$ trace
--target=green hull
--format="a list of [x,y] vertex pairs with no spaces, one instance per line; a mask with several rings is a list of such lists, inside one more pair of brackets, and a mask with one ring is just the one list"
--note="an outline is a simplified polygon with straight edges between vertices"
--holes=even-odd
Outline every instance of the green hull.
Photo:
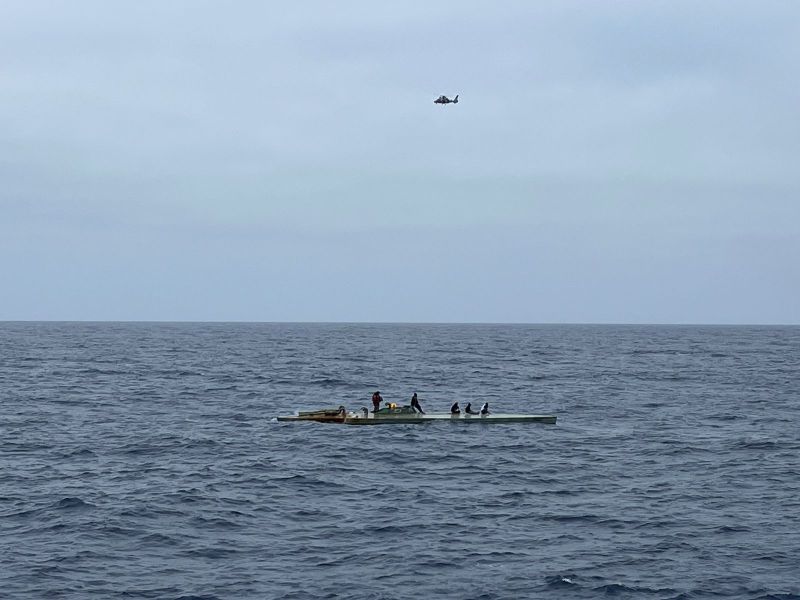
[[419,424],[433,422],[484,423],[532,423],[555,424],[558,417],[551,415],[508,414],[499,413],[484,415],[440,413],[430,414],[421,414],[408,411],[405,407],[396,409],[382,409],[377,413],[346,413],[332,409],[300,412],[297,416],[279,416],[277,420],[283,422],[306,421],[341,423],[351,425],[384,425]]
[[355,416],[351,415],[344,419],[344,424],[355,425],[407,424],[415,424],[432,422],[485,423],[533,423],[556,424],[557,417],[553,415],[501,414],[503,413],[481,415],[457,414],[453,415],[449,414],[429,414],[376,416],[370,415],[366,417],[362,415]]

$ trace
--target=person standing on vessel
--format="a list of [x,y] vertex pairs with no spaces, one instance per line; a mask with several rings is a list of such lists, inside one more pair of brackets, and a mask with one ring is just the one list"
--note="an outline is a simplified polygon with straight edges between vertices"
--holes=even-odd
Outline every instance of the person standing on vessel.
[[425,414],[425,412],[421,407],[418,400],[417,393],[415,392],[412,397],[411,400],[411,405],[412,409],[421,414]]
[[372,395],[373,411],[373,412],[377,412],[380,408],[381,403],[383,400],[381,396],[379,391],[377,391]]
[[461,412],[459,407],[458,402],[454,402],[452,406],[451,405],[450,413],[453,414],[460,414]]

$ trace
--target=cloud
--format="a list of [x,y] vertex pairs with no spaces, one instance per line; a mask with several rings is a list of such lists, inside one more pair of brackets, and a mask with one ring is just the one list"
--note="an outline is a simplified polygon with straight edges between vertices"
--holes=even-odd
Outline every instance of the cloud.
[[[790,255],[800,234],[798,97],[791,74],[800,68],[800,8],[790,3],[690,2],[439,2],[432,4],[314,3],[276,8],[272,3],[243,2],[228,8],[212,3],[6,2],[0,12],[0,206],[7,257],[34,256],[25,267],[15,257],[0,263],[5,274],[20,281],[16,307],[0,304],[0,314],[25,314],[26,298],[35,295],[26,267],[54,275],[65,270],[97,287],[134,319],[140,308],[121,299],[133,280],[173,290],[171,318],[204,312],[181,292],[215,278],[226,281],[225,291],[246,284],[268,310],[238,303],[232,292],[218,291],[218,313],[251,318],[322,318],[438,319],[450,314],[431,296],[415,300],[407,316],[400,304],[335,281],[381,280],[386,290],[421,279],[446,299],[470,294],[483,299],[462,318],[503,320],[622,319],[627,298],[634,298],[640,318],[667,320],[711,315],[720,298],[699,274],[706,269],[722,277],[720,289],[757,282],[763,272],[773,300],[800,291]],[[725,319],[759,320],[757,294],[744,291]],[[336,310],[302,294],[315,278],[338,290]],[[280,301],[250,281],[258,271],[282,282]],[[769,319],[797,320],[797,313],[767,299]],[[698,304],[658,294],[682,286],[697,290]],[[64,266],[62,248],[72,244],[84,276]],[[435,107],[431,101],[440,94],[461,94],[459,106]],[[44,301],[39,315],[60,314],[58,300]],[[769,253],[753,239],[772,240],[783,252]],[[694,255],[698,271],[682,269],[687,251]],[[512,290],[518,304],[485,290]],[[643,273],[659,293],[641,294]],[[768,260],[791,282],[778,284]],[[562,298],[578,289],[570,312]],[[621,257],[639,255],[635,270]],[[115,276],[112,264],[124,265],[125,275]]]

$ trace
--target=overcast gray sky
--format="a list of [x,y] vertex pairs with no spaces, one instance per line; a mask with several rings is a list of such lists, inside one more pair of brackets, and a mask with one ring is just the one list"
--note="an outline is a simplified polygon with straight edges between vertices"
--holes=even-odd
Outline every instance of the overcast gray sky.
[[[680,1],[370,2],[4,1],[0,12],[0,319],[705,323],[800,323],[800,1]],[[459,93],[459,105],[434,106],[434,97]]]

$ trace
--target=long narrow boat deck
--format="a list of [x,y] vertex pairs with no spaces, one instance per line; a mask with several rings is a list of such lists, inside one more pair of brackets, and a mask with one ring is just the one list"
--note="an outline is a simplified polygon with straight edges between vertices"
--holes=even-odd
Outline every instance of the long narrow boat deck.
[[406,415],[378,416],[349,416],[344,419],[344,424],[356,425],[401,424],[413,424],[431,422],[488,423],[535,423],[556,424],[556,415],[529,415],[525,414],[493,413],[485,415],[457,414],[442,413],[442,414]]
[[433,422],[474,423],[534,423],[555,424],[558,419],[555,415],[512,414],[508,413],[492,413],[485,415],[438,413],[420,414],[416,413],[388,414],[371,414],[339,412],[330,409],[326,410],[302,412],[293,416],[278,416],[278,421],[284,422],[309,421],[348,424],[346,425],[419,424]]

